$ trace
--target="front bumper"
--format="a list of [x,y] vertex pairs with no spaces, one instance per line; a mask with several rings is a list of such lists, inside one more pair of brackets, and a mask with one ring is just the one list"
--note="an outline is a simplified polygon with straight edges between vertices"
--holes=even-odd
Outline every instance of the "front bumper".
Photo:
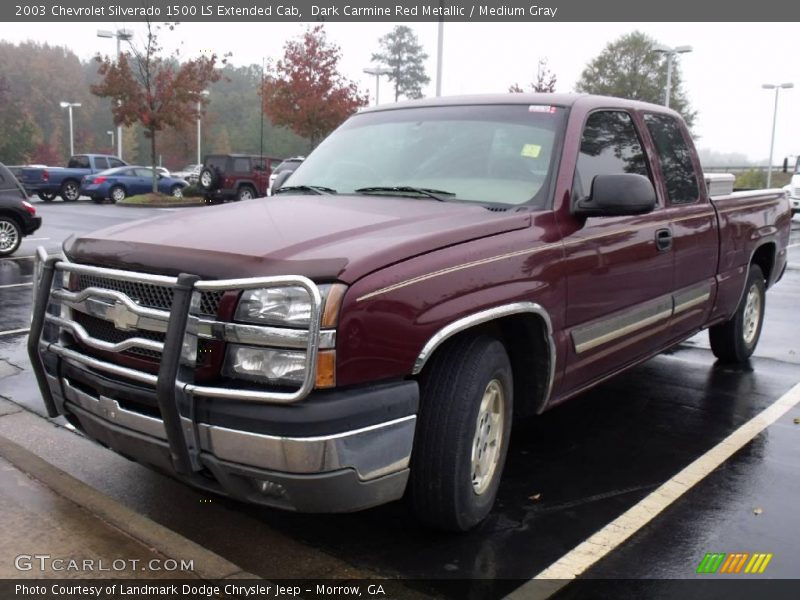
[[[301,405],[274,407],[268,421],[258,417],[256,407],[250,406],[253,416],[250,429],[263,429],[266,424],[276,430],[294,431],[300,428],[293,410],[306,404],[309,428],[320,430],[329,402],[342,408],[344,402],[362,409],[340,416],[343,422],[350,420],[360,426],[324,434],[308,436],[268,434],[210,424],[242,416],[228,413],[222,406],[204,409],[208,422],[197,422],[203,472],[191,475],[177,474],[173,466],[163,420],[132,409],[129,402],[104,395],[100,390],[108,391],[119,398],[137,397],[143,390],[132,387],[126,394],[126,384],[115,383],[113,393],[101,376],[57,359],[47,361],[62,377],[48,376],[49,386],[68,419],[91,438],[127,457],[169,473],[192,485],[244,501],[303,512],[348,512],[367,508],[398,499],[403,496],[409,473],[408,468],[415,428],[418,393],[416,382],[403,382],[329,394],[310,395]],[[366,425],[382,414],[385,420]],[[184,427],[192,427],[187,418],[182,418]],[[285,412],[283,420],[276,412]]]
[[[400,498],[407,482],[419,397],[416,381],[401,381],[344,390],[314,391],[310,374],[301,388],[292,394],[220,388],[192,384],[182,350],[198,332],[186,322],[198,323],[190,307],[191,296],[204,287],[269,285],[269,278],[204,283],[187,276],[168,278],[67,264],[56,258],[46,258],[37,254],[35,305],[28,345],[29,356],[50,415],[64,414],[74,425],[99,442],[131,458],[173,474],[190,484],[250,502],[309,512],[337,512],[358,510]],[[75,334],[85,343],[97,343],[87,332],[75,331],[68,316],[58,314],[66,297],[76,306],[87,295],[112,293],[92,287],[77,295],[53,285],[56,272],[66,270],[156,281],[173,286],[174,298],[162,350],[158,377],[133,370],[84,354],[72,338]],[[313,373],[319,341],[319,293],[308,280],[290,278],[291,282],[309,286],[315,299],[307,342],[307,373]],[[149,310],[131,303],[131,310],[141,312]],[[158,320],[160,311],[150,311],[151,318]]]

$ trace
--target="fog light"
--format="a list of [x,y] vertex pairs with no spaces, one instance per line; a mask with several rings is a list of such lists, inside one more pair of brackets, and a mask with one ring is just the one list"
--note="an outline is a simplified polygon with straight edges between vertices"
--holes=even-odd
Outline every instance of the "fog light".
[[254,479],[253,482],[255,485],[257,491],[262,494],[274,498],[282,498],[286,496],[286,489],[281,485],[270,481]]
[[305,352],[235,345],[228,345],[223,372],[226,376],[260,382],[302,384],[305,377]]

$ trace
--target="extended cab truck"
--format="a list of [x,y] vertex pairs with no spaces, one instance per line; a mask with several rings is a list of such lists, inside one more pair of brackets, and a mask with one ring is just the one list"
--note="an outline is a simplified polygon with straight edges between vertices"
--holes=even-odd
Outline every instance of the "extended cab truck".
[[735,193],[709,199],[690,137],[678,114],[661,106],[603,97],[517,94],[427,100],[360,111],[324,141],[271,199],[215,207],[184,217],[179,228],[172,217],[118,226],[84,236],[65,248],[66,259],[39,252],[36,299],[28,350],[50,415],[62,414],[87,435],[133,459],[173,473],[189,483],[247,501],[302,511],[349,511],[395,500],[407,493],[420,519],[442,529],[467,530],[491,511],[508,447],[512,416],[535,415],[709,327],[713,352],[724,361],[746,361],[759,341],[766,291],[785,269],[790,217],[789,202],[780,190]]
[[60,195],[64,201],[70,202],[77,201],[80,197],[80,188],[83,177],[116,167],[127,166],[125,162],[113,156],[92,154],[82,154],[71,157],[66,168],[52,167],[26,167],[22,169],[20,179],[29,194],[35,194],[44,201],[48,202]]

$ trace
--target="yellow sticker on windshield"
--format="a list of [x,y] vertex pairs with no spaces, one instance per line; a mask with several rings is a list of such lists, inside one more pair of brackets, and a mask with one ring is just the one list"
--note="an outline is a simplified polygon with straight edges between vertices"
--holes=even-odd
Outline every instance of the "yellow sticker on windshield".
[[527,157],[534,158],[538,158],[540,154],[541,149],[541,145],[531,144],[525,144],[521,151],[521,155]]

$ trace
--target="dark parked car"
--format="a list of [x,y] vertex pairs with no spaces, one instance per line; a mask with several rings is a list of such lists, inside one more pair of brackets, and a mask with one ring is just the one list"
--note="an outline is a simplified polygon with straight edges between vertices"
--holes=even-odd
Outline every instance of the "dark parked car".
[[[152,192],[152,172],[150,168],[137,166],[127,166],[108,170],[93,175],[89,175],[83,178],[81,185],[81,194],[90,196],[95,203],[102,203],[106,198],[110,198],[113,202],[119,202],[128,196]],[[185,180],[158,174],[158,191],[179,198],[183,196],[183,189],[188,185]]]
[[269,186],[267,192],[268,197],[272,195],[277,177],[282,173],[287,173],[287,176],[294,172],[305,159],[302,155],[297,157],[288,158],[281,162],[277,167],[273,169],[269,179]]
[[230,199],[241,200],[266,196],[271,171],[281,163],[282,159],[255,155],[233,154],[225,155],[210,155],[206,157],[199,178],[199,185],[202,190],[207,201],[218,202]]
[[28,201],[27,193],[9,169],[0,162],[0,257],[9,256],[18,249],[24,236],[31,234],[41,226],[41,217],[36,216],[36,209]]

